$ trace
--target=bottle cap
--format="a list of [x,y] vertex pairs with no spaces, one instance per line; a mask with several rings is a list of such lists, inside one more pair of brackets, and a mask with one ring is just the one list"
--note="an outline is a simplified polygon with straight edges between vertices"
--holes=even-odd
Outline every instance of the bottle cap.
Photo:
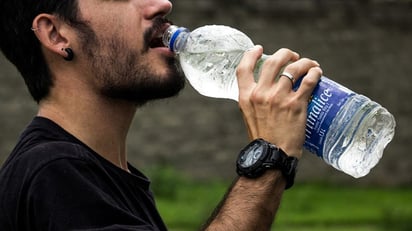
[[165,32],[163,36],[163,42],[165,46],[166,46],[173,52],[179,51],[181,49],[185,42],[186,38],[179,38],[182,32],[188,32],[190,31],[186,28],[182,27],[178,27],[174,25],[171,25]]

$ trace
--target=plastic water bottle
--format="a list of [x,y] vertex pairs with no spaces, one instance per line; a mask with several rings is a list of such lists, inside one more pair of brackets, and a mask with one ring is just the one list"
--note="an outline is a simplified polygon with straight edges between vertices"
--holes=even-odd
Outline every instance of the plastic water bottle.
[[[387,110],[377,103],[362,95],[356,93],[326,77],[322,76],[320,81],[312,94],[312,98],[308,105],[306,131],[305,148],[320,157],[327,163],[339,170],[356,178],[367,175],[378,162],[383,154],[383,150],[392,139],[395,131],[395,119]],[[171,25],[163,36],[163,43],[176,53],[186,77],[190,83],[200,94],[210,97],[232,99],[238,101],[238,88],[236,76],[236,69],[245,51],[253,47],[253,42],[243,33],[228,26],[214,25],[203,26],[191,32],[185,28]],[[255,74],[257,78],[261,65],[268,56],[264,55],[256,66]],[[299,86],[300,80],[294,86],[295,91]]]

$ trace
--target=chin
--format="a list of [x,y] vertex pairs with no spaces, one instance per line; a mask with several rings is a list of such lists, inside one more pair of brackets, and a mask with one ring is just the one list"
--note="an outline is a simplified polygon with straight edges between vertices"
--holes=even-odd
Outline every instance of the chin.
[[[156,71],[151,70],[145,73],[147,75],[140,75],[138,82],[130,82],[127,84],[121,86],[106,88],[105,95],[111,98],[121,99],[135,103],[137,105],[142,105],[149,101],[173,97],[178,95],[185,87],[185,78],[182,71],[175,65],[175,62],[169,62],[167,66],[161,67]],[[153,68],[156,65],[152,65]]]

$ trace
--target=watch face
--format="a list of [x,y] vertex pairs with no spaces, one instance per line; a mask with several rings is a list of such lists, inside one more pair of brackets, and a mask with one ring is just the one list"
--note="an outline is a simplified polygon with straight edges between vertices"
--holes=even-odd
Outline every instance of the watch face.
[[243,157],[242,155],[239,163],[243,168],[247,168],[250,167],[258,161],[263,154],[264,152],[264,146],[260,144],[256,143],[255,143],[246,150],[245,151]]

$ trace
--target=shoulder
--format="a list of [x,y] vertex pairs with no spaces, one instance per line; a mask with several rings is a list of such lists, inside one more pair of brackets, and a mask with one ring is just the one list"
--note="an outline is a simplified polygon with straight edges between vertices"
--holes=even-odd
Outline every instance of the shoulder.
[[40,197],[46,200],[52,199],[53,189],[60,189],[66,192],[69,186],[74,186],[68,181],[72,179],[64,176],[79,176],[81,174],[76,174],[92,166],[91,156],[86,148],[79,144],[63,142],[44,142],[31,147],[22,152],[13,153],[5,164],[0,169],[0,226],[4,225],[1,220],[13,222],[13,217],[17,218],[23,216],[17,212],[21,211],[26,211],[29,199],[35,197],[34,201],[40,200]]
[[69,133],[49,119],[39,117],[33,118],[33,120],[23,132],[16,145],[3,167],[7,167],[9,165],[17,165],[22,166],[29,165],[31,169],[52,161],[64,158],[75,159],[90,159],[93,155],[93,151]]
[[0,171],[0,181],[5,178],[10,178],[16,180],[16,178],[26,181],[30,181],[37,173],[51,166],[58,164],[60,168],[64,165],[95,162],[95,157],[90,149],[80,144],[62,141],[53,141],[47,142],[39,143],[22,152],[13,153]]
[[52,141],[38,144],[29,149],[22,153],[20,153],[16,159],[20,164],[25,165],[37,166],[40,167],[56,160],[69,159],[73,160],[74,159],[87,161],[93,158],[93,156],[90,150],[84,146],[79,144],[70,142],[62,141]]
[[83,160],[89,159],[93,156],[90,150],[86,147],[80,144],[71,142],[63,141],[49,141],[51,142],[46,142],[38,144],[34,146],[20,155],[24,159],[28,159],[34,161],[38,159],[43,161],[41,162],[46,162],[64,158],[75,159],[85,159]]

